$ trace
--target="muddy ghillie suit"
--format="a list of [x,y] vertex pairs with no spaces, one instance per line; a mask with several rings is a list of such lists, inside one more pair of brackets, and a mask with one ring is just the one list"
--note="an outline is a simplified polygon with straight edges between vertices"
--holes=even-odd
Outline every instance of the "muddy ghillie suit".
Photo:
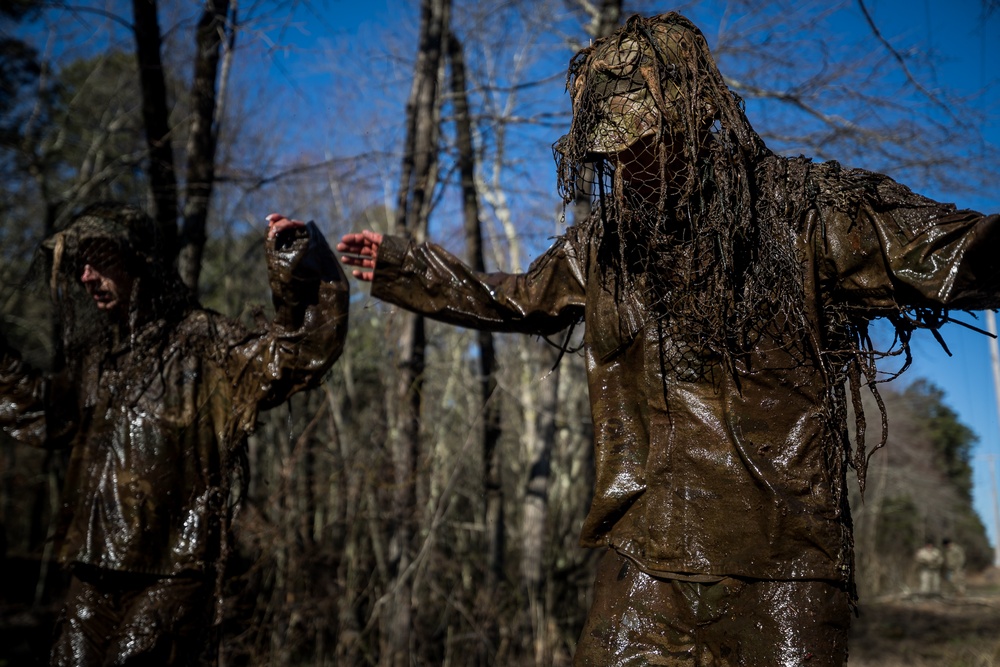
[[[265,246],[276,317],[264,330],[249,331],[231,319],[194,305],[175,273],[159,264],[150,219],[130,207],[107,205],[89,209],[45,244],[52,262],[51,286],[65,321],[67,370],[51,379],[26,367],[11,350],[3,350],[0,366],[0,424],[19,441],[49,447],[72,446],[57,536],[59,561],[75,566],[63,638],[53,657],[56,664],[94,661],[103,650],[125,663],[133,651],[171,651],[169,633],[183,631],[176,623],[201,624],[192,631],[204,630],[226,547],[233,475],[241,472],[247,435],[255,428],[259,411],[280,404],[297,391],[316,386],[342,350],[347,323],[348,285],[338,262],[314,225],[286,231]],[[126,262],[126,270],[135,277],[127,322],[102,327],[103,334],[81,340],[86,310],[96,311],[79,284],[81,249],[102,243]],[[84,648],[85,625],[106,623],[87,610],[93,600],[108,599],[107,587],[140,591],[120,603],[135,610],[123,626],[89,630],[113,637],[110,644]],[[184,603],[172,604],[176,591]]]
[[585,547],[610,547],[599,567],[594,603],[576,658],[576,665],[676,664],[685,665],[843,664],[852,595],[853,544],[845,474],[852,464],[865,482],[864,416],[859,413],[857,449],[852,453],[847,426],[848,400],[860,408],[860,391],[876,380],[875,358],[866,330],[870,319],[887,316],[897,327],[904,354],[913,328],[942,322],[946,309],[980,309],[1000,305],[999,219],[922,198],[884,175],[773,155],[752,130],[739,99],[727,89],[698,29],[676,13],[648,19],[633,17],[621,30],[580,53],[571,63],[569,87],[575,101],[572,131],[554,146],[566,202],[592,195],[593,214],[572,227],[523,274],[475,273],[440,247],[387,236],[379,248],[371,295],[446,322],[473,328],[550,335],[582,321],[595,438],[596,488],[580,541]]

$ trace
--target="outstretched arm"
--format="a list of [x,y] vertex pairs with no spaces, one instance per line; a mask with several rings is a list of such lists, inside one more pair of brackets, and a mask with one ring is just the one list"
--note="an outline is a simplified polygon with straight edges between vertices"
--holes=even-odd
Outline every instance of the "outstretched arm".
[[561,238],[524,273],[518,274],[477,272],[449,252],[434,243],[414,243],[402,238],[366,231],[344,236],[337,248],[343,255],[343,263],[358,267],[353,274],[360,279],[373,282],[371,295],[412,311],[452,324],[479,329],[547,335],[561,330],[582,319],[585,299],[584,262],[577,256],[580,251],[566,237]]
[[827,257],[833,295],[862,306],[889,313],[908,307],[926,307],[938,309],[975,310],[1000,307],[1000,216],[963,210],[922,197],[887,177],[858,170],[844,173],[838,186],[841,193],[859,192],[855,207],[828,207],[823,212],[821,241]]
[[19,440],[31,439],[29,435],[31,428],[25,429],[36,421],[43,421],[43,399],[44,393],[40,374],[34,373],[24,364],[16,350],[9,346],[5,337],[0,331],[0,426],[9,433]]

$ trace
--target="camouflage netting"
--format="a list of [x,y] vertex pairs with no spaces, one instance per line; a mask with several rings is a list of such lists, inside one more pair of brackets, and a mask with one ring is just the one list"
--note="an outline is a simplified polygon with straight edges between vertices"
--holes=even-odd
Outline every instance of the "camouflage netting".
[[736,356],[753,350],[763,322],[779,317],[794,317],[802,298],[788,227],[756,210],[752,189],[754,164],[768,151],[746,120],[740,100],[729,91],[715,67],[700,31],[676,13],[647,19],[632,17],[621,32],[581,52],[571,63],[569,85],[574,97],[574,117],[570,134],[558,144],[560,185],[564,199],[574,200],[582,189],[595,194],[601,231],[600,253],[609,270],[623,278],[617,288],[640,291],[649,311],[670,324],[673,340],[691,346],[695,357],[720,357],[730,370]]
[[[809,163],[775,159],[746,119],[742,100],[726,86],[700,31],[680,14],[670,13],[650,18],[633,17],[612,37],[600,40],[576,55],[570,65],[567,84],[573,98],[573,120],[569,134],[554,144],[560,191],[566,204],[590,197],[594,205],[588,227],[599,244],[598,258],[618,296],[636,293],[649,319],[662,328],[664,370],[679,381],[710,381],[713,367],[734,373],[741,359],[761,344],[764,333],[788,347],[808,337],[802,271],[789,222],[810,203],[766,196]],[[907,351],[912,322],[896,321],[901,346],[883,354],[872,349],[867,318],[830,307],[827,343],[835,349],[821,349],[831,419],[844,420],[847,414],[846,380],[850,380],[851,402],[856,408],[857,447],[850,458],[863,488],[868,456],[864,443],[865,423],[859,391],[868,386],[878,399],[876,358]],[[881,441],[872,451],[885,444],[886,432],[883,408]]]

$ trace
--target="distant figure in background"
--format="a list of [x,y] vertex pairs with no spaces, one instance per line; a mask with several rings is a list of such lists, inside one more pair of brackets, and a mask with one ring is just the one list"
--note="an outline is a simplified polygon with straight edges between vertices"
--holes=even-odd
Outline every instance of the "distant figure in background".
[[18,441],[43,447],[72,447],[56,537],[59,560],[71,569],[71,580],[51,658],[53,666],[194,665],[214,660],[213,612],[228,548],[234,482],[246,468],[245,440],[256,426],[259,411],[279,405],[295,392],[316,386],[342,351],[347,324],[348,285],[335,257],[316,227],[271,214],[265,248],[276,318],[255,332],[230,319],[200,307],[162,254],[153,221],[139,209],[122,203],[93,205],[43,243],[51,291],[63,325],[66,369],[51,376],[28,366],[0,334],[0,426]]
[[965,569],[966,557],[964,549],[957,543],[945,537],[943,541],[944,578],[950,593],[959,596],[964,596],[966,591]]
[[944,556],[940,550],[933,541],[928,540],[915,554],[914,559],[918,568],[919,585],[918,592],[925,596],[935,596],[940,595],[941,581],[941,569],[944,562]]

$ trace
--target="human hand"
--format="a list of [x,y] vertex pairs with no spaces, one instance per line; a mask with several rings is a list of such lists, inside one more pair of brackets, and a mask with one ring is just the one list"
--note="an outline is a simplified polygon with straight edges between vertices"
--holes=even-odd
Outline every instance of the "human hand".
[[282,214],[272,213],[266,217],[268,224],[267,240],[273,239],[279,234],[284,231],[305,226],[305,223],[299,220],[289,219]]
[[352,233],[344,235],[336,247],[337,251],[341,253],[347,253],[341,256],[341,262],[346,265],[360,267],[367,270],[353,270],[352,275],[361,280],[369,282],[373,280],[379,247],[383,239],[383,235],[369,230],[365,230],[360,233]]

